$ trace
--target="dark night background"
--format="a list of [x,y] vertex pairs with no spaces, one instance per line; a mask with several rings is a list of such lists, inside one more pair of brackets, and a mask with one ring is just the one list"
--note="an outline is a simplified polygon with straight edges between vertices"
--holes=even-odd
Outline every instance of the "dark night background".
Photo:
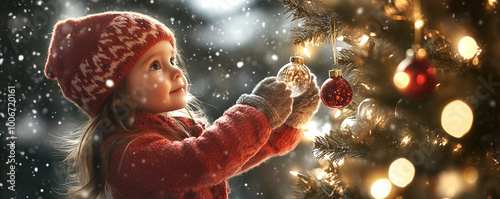
[[[191,92],[203,102],[210,121],[217,119],[224,111],[232,105],[241,94],[251,92],[256,83],[267,76],[274,76],[296,50],[290,39],[291,34],[290,29],[296,25],[284,12],[284,5],[277,0],[184,0],[180,1],[168,0],[133,1],[115,0],[111,1],[99,0],[82,1],[70,0],[33,0],[29,1],[1,1],[0,6],[0,19],[2,27],[0,34],[0,117],[1,123],[0,146],[0,198],[62,198],[53,191],[64,179],[58,168],[61,157],[56,154],[49,142],[50,137],[60,135],[75,129],[88,119],[78,108],[63,97],[56,81],[46,79],[43,72],[52,29],[58,20],[106,11],[135,11],[152,16],[174,30],[178,43],[186,62],[192,86]],[[287,155],[274,158],[246,173],[230,180],[231,193],[229,198],[291,198],[293,188],[296,178],[289,174],[289,170],[309,170],[318,165],[312,153],[312,141],[304,138],[296,149]],[[7,174],[9,170],[6,163],[9,151],[6,122],[8,117],[7,98],[7,86],[15,86],[16,110],[15,132],[16,140],[15,157],[16,163],[16,192],[8,190]],[[331,47],[327,46],[311,48],[312,58],[306,58],[305,63],[318,78],[317,82],[323,82],[327,77],[327,71],[333,62]],[[328,110],[321,104],[319,113],[314,118],[314,124],[326,123]]]

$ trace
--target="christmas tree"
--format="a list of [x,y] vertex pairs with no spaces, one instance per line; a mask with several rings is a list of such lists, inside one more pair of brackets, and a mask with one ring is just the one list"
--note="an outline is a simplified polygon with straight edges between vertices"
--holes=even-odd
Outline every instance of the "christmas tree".
[[[298,198],[500,198],[500,96],[500,26],[499,6],[497,0],[464,0],[460,1],[440,0],[290,0],[281,0],[286,8],[285,12],[298,24],[294,29],[293,43],[308,49],[316,45],[331,45],[336,55],[336,40],[350,46],[339,51],[332,69],[342,70],[343,77],[353,87],[352,100],[345,108],[329,110],[329,124],[332,130],[315,137],[313,153],[323,167],[311,171],[290,171],[299,178],[294,194]],[[324,99],[325,104],[331,103],[334,99]],[[329,76],[326,72],[316,76]]]

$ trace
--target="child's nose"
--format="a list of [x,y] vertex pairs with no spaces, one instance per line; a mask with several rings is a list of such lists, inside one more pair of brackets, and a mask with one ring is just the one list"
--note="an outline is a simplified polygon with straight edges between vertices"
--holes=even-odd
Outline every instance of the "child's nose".
[[175,67],[173,67],[172,78],[174,80],[176,80],[182,77],[183,73],[182,72],[179,68]]

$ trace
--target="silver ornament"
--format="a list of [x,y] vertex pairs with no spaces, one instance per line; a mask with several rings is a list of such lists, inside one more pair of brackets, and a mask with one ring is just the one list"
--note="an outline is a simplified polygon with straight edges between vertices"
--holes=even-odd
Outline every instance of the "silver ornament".
[[378,125],[384,126],[385,124],[385,119],[384,112],[380,104],[375,100],[371,98],[367,98],[360,103],[357,109],[356,117],[361,127],[366,129],[370,129]]

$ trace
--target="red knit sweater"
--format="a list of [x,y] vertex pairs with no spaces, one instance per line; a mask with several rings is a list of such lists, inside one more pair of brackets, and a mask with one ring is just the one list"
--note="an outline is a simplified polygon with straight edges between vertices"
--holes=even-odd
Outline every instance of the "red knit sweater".
[[[181,141],[172,141],[162,136],[155,130],[144,130],[138,138],[131,142],[126,151],[124,152],[126,146],[118,146],[111,154],[111,176],[110,182],[113,199],[130,198],[227,198],[230,191],[226,180],[256,166],[270,157],[285,154],[295,148],[299,141],[300,135],[299,130],[284,125],[272,131],[268,119],[263,113],[248,105],[235,105],[226,111],[223,116],[214,122],[212,126],[206,129],[200,124],[195,126],[190,118],[176,118],[189,129],[193,129],[191,133],[192,137],[186,138]],[[174,119],[166,117],[143,112],[136,116],[135,127],[140,128],[156,125],[167,126],[180,133],[179,124]],[[108,146],[115,136],[120,136],[116,133],[107,137],[102,147]],[[120,171],[118,170],[121,158],[121,164]]]

